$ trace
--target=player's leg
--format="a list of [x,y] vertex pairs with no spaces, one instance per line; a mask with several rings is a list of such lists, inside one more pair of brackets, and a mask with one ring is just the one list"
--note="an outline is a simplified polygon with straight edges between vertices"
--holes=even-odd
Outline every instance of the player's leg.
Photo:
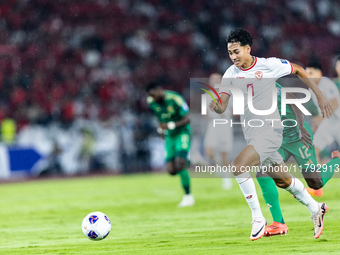
[[279,164],[274,164],[272,170],[268,170],[268,175],[272,177],[278,187],[283,188],[290,193],[291,193],[296,200],[305,205],[311,214],[311,217],[313,221],[315,230],[314,233],[314,237],[317,238],[320,236],[324,227],[323,221],[325,213],[326,213],[328,208],[325,203],[320,203],[316,202],[306,190],[303,184],[300,180],[296,178],[291,176],[286,169],[285,163],[283,162]]
[[[218,147],[220,151],[221,161],[223,166],[229,166],[230,164],[229,157],[233,147],[233,131],[232,127],[228,126],[226,127],[219,127],[219,133],[217,138],[219,142],[219,146]],[[232,176],[231,172],[226,172],[223,177],[222,180],[222,187],[225,191],[232,188]]]
[[[310,193],[318,196],[322,196],[322,188],[332,177],[335,171],[340,164],[340,158],[338,157],[336,152],[332,153],[332,159],[324,165],[320,166],[320,171],[315,171],[318,167],[318,162],[321,163],[317,159],[318,152],[319,152],[328,146],[333,140],[333,134],[331,130],[328,132],[321,133],[317,131],[316,138],[314,142],[315,146],[310,146],[307,149],[300,141],[293,144],[291,151],[299,166],[302,166],[302,172],[307,183],[310,188],[308,191]],[[311,129],[309,125],[305,125],[305,127],[309,132],[313,138],[313,134]],[[319,126],[321,131],[325,129],[323,126]]]
[[[331,157],[332,159],[328,162],[326,164],[327,168],[327,172],[323,172],[322,170],[321,174],[323,183],[323,186],[331,179],[335,171],[335,169],[339,168],[340,164],[340,152],[338,151],[334,151],[331,153]],[[332,136],[332,140],[336,142],[339,146],[340,142],[340,131],[339,133],[340,128],[340,124],[337,122],[333,124],[330,129],[330,133]],[[332,170],[334,171],[329,171]]]
[[[307,192],[312,195],[322,196],[323,191],[322,189],[323,183],[320,171],[316,171],[317,167],[317,161],[316,154],[314,146],[305,147],[300,140],[290,145],[290,150],[300,169],[309,188],[306,188]],[[311,136],[313,134],[310,132]]]
[[[279,202],[279,196],[276,185],[273,179],[271,178],[266,174],[262,172],[258,172],[256,176],[261,178],[257,178],[257,182],[258,181],[262,191],[262,194],[266,203],[269,208],[274,222],[278,222],[283,224],[286,222],[284,222]],[[282,157],[284,161],[288,160],[290,156],[290,153],[283,148],[281,146],[278,151]]]
[[194,199],[193,195],[191,193],[191,185],[190,178],[187,167],[188,167],[188,161],[187,159],[190,147],[190,134],[188,133],[181,133],[176,136],[176,137],[175,141],[176,153],[174,164],[174,166],[176,173],[180,176],[181,184],[185,193],[182,200],[178,206],[181,207],[193,206],[195,202]]
[[[182,158],[182,159],[176,155],[176,136],[173,136],[169,137],[165,137],[166,155],[166,168],[169,174],[174,176],[178,174],[180,175],[182,187],[184,191],[185,195],[190,194],[190,179],[187,172],[186,173],[181,171],[181,170],[185,169],[187,161],[186,159]],[[186,155],[183,156],[186,157]]]
[[264,233],[266,222],[262,214],[256,191],[254,182],[249,172],[249,167],[256,166],[260,165],[260,157],[258,153],[254,149],[253,145],[247,145],[232,162],[233,172],[243,194],[252,212],[252,230],[250,238],[252,240],[256,240],[262,237]]
[[[288,233],[288,228],[284,221],[279,201],[279,194],[274,180],[265,173],[260,170],[257,174],[257,180],[261,188],[263,197],[265,201],[267,206],[268,206],[273,219],[273,223],[267,226],[265,232],[265,236],[280,235]],[[285,161],[289,160],[290,153],[284,149],[285,148],[280,147],[279,151],[278,151]]]
[[[226,172],[223,177],[222,180],[222,187],[224,190],[228,190],[232,188],[232,181],[231,177],[232,177],[230,172]],[[229,158],[228,157],[228,153],[225,151],[221,151],[221,157],[222,165],[225,166],[229,166],[230,164]]]
[[205,157],[207,158],[208,162],[210,165],[214,165],[216,164],[215,159],[215,154],[214,147],[216,147],[215,143],[214,145],[215,140],[214,131],[212,126],[208,125],[208,126],[204,139],[203,143],[204,147]]
[[267,236],[278,235],[282,235],[288,233],[288,228],[283,219],[283,218],[279,202],[279,194],[277,188],[273,179],[266,174],[258,172],[257,179],[262,191],[262,194],[268,207],[269,207],[273,220],[272,224],[266,226],[264,235]]
[[204,151],[205,153],[205,155],[207,158],[209,165],[214,165],[216,164],[214,155],[215,155],[214,149],[211,147],[205,147]]

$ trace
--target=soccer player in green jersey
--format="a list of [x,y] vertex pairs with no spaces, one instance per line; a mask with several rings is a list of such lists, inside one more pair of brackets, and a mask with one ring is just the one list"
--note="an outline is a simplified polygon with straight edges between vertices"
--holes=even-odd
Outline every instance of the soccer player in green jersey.
[[[277,106],[281,116],[281,120],[285,122],[285,127],[283,131],[283,141],[281,146],[278,151],[283,158],[285,163],[292,155],[300,168],[301,165],[301,171],[309,187],[315,189],[319,189],[324,186],[333,175],[336,168],[340,166],[340,154],[337,150],[332,153],[332,159],[327,164],[322,167],[320,172],[316,171],[317,167],[317,162],[315,150],[313,143],[313,134],[310,126],[304,119],[303,115],[295,105],[287,105],[286,111],[286,115],[281,114],[281,87],[277,82],[276,85],[278,91],[277,102]],[[260,185],[264,199],[270,210],[273,219],[273,223],[265,228],[265,236],[284,234],[288,233],[288,228],[283,219],[282,213],[280,208],[278,192],[274,180],[265,176],[262,172],[257,174],[257,179]],[[287,94],[287,98],[292,98],[292,94]]]
[[151,83],[147,86],[146,90],[148,94],[147,103],[158,118],[159,124],[158,132],[165,136],[166,158],[166,168],[170,175],[180,175],[181,183],[185,193],[182,200],[178,206],[181,207],[193,206],[195,202],[194,198],[190,192],[190,177],[187,169],[188,163],[187,157],[190,147],[190,134],[191,132],[189,114],[189,108],[183,97],[179,94],[173,91],[165,90],[157,83]]

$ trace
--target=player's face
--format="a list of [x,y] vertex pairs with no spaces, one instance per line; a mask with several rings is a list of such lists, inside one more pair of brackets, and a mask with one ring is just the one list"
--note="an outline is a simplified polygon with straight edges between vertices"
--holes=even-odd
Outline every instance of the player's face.
[[249,45],[241,46],[239,42],[234,42],[236,43],[228,43],[228,50],[229,56],[232,61],[235,65],[237,67],[248,67],[246,66],[249,61],[249,58],[251,58],[250,51],[250,47]]
[[338,75],[339,77],[340,75],[340,60],[337,60],[336,63],[336,68],[335,66],[336,72]]
[[157,103],[162,103],[164,100],[164,92],[162,88],[158,87],[158,88],[153,89],[149,91],[148,95],[152,97]]
[[307,74],[312,78],[321,78],[322,76],[322,74],[320,70],[318,69],[313,68],[311,67],[307,67],[306,70]]

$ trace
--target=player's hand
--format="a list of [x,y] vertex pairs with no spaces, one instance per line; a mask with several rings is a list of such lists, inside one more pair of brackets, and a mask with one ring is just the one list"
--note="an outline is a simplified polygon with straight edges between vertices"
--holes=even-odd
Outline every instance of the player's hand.
[[324,95],[318,97],[318,104],[320,108],[322,117],[325,118],[325,117],[330,118],[333,113],[333,110],[330,104]]
[[216,101],[216,105],[215,102],[213,100],[209,103],[209,107],[212,112],[215,112],[219,114],[223,113],[225,110],[222,106],[218,100],[214,100]]
[[309,132],[305,129],[307,128],[302,127],[299,129],[300,133],[300,139],[303,144],[308,148],[310,147],[308,146],[313,146],[311,134],[310,136]]
[[164,130],[167,130],[168,128],[167,123],[159,123],[160,128]]

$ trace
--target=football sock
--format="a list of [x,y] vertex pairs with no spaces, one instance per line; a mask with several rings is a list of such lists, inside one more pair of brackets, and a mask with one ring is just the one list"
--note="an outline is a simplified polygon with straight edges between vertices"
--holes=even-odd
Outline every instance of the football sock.
[[315,215],[318,211],[319,209],[318,204],[311,196],[306,190],[302,182],[298,179],[294,177],[292,177],[292,183],[286,188],[284,189],[286,190],[292,194],[294,198],[307,207],[311,214],[311,215]]
[[252,212],[252,218],[264,218],[262,214],[262,213],[258,199],[256,192],[255,185],[253,180],[248,171],[235,177],[246,200]]
[[277,188],[273,179],[269,177],[258,177],[257,180],[261,188],[262,192],[262,194],[266,203],[269,208],[271,214],[274,222],[275,221],[281,223],[285,223],[283,219],[283,218],[279,202],[279,194]]
[[331,179],[335,171],[336,168],[337,170],[337,166],[340,166],[340,158],[334,158],[325,164],[327,165],[326,169],[322,168],[320,173],[322,180],[322,187]]
[[185,192],[185,194],[190,194],[190,177],[188,172],[187,169],[185,169],[177,173],[180,175],[181,184]]

